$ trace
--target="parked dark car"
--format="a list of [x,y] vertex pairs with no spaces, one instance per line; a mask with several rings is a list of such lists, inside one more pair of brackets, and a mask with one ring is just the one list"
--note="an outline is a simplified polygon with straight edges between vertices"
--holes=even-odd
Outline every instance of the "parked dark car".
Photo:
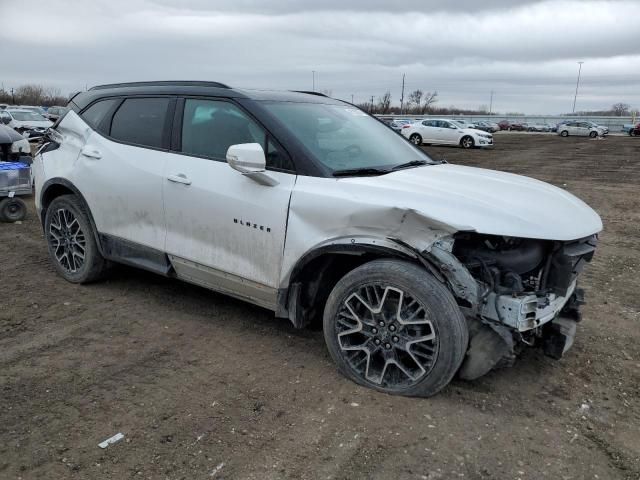
[[490,133],[497,131],[497,127],[493,124],[489,122],[484,121],[480,121],[475,123],[473,128],[484,131]]
[[67,111],[66,107],[57,106],[53,106],[48,108],[45,115],[46,118],[55,123],[59,118],[61,116]]
[[629,130],[629,135],[632,136],[640,136],[640,122],[633,127],[633,128]]
[[502,120],[502,121],[498,123],[500,130],[509,130],[510,124],[510,122],[506,120]]
[[515,122],[517,123],[511,123],[509,126],[509,130],[518,131],[526,131],[528,125],[525,123],[521,123]]

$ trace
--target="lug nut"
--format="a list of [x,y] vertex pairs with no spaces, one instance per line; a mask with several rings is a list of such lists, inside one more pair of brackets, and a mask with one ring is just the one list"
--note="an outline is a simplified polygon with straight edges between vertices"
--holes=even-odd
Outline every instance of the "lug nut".
[[378,322],[379,326],[383,326],[385,325],[384,321],[380,321]]
[[376,345],[380,345],[381,341],[379,338],[375,338],[374,341],[374,342]]
[[389,328],[389,330],[393,332],[393,331],[397,330],[396,329],[395,325],[390,325]]
[[373,327],[375,328],[371,328],[373,329],[371,330],[373,334],[377,334],[378,332],[377,328]]
[[392,339],[394,342],[398,342],[399,338],[397,336],[393,336]]
[[386,349],[390,349],[391,348],[391,344],[390,343],[386,343],[385,346]]

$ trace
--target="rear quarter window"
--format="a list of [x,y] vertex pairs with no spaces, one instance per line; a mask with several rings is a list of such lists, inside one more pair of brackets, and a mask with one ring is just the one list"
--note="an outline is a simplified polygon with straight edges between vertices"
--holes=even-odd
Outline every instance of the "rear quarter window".
[[125,100],[115,113],[111,123],[110,135],[113,139],[127,143],[155,148],[167,148],[163,141],[163,135],[171,98],[130,98]]
[[106,134],[108,133],[108,126],[104,125],[103,121],[114,105],[121,100],[117,99],[105,99],[107,100],[102,100],[95,103],[90,106],[80,114],[81,118],[90,126],[101,133]]

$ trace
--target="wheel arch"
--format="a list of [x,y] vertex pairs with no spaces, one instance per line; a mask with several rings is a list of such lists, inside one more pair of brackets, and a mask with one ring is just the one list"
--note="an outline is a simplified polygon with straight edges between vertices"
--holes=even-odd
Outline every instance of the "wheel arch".
[[436,242],[430,252],[421,252],[398,239],[360,239],[346,238],[333,240],[329,243],[314,247],[299,258],[281,286],[278,293],[276,316],[289,319],[296,328],[303,328],[316,322],[321,322],[325,301],[338,280],[352,270],[373,260],[388,258],[408,261],[418,265],[446,286],[459,302],[461,307],[472,307],[476,296],[468,292],[475,286],[475,282],[462,264],[450,254],[441,251]]
[[44,231],[46,212],[48,207],[54,199],[63,195],[75,195],[84,206],[88,215],[94,237],[100,254],[104,254],[97,228],[90,208],[84,196],[78,188],[71,182],[65,178],[55,177],[48,180],[43,184],[39,198],[41,207],[40,216],[41,225]]

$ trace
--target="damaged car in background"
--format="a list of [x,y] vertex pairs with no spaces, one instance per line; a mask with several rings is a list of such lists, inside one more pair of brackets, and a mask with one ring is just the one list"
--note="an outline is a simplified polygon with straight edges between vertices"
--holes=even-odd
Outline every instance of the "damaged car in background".
[[13,129],[1,123],[0,124],[0,161],[5,162],[21,162],[31,164],[31,148],[28,140]]
[[255,91],[231,88],[217,82],[148,82],[97,86],[73,97],[64,116],[47,133],[47,139],[34,161],[36,203],[53,265],[64,280],[84,284],[103,278],[114,261],[183,280],[254,303],[290,321],[297,328],[321,324],[330,355],[345,376],[362,385],[392,394],[426,396],[436,394],[456,376],[474,380],[496,367],[510,365],[525,347],[541,348],[550,357],[561,358],[573,344],[584,294],[577,284],[580,273],[593,257],[602,223],[597,213],[569,192],[527,177],[439,162],[371,116],[349,104],[316,93]]

